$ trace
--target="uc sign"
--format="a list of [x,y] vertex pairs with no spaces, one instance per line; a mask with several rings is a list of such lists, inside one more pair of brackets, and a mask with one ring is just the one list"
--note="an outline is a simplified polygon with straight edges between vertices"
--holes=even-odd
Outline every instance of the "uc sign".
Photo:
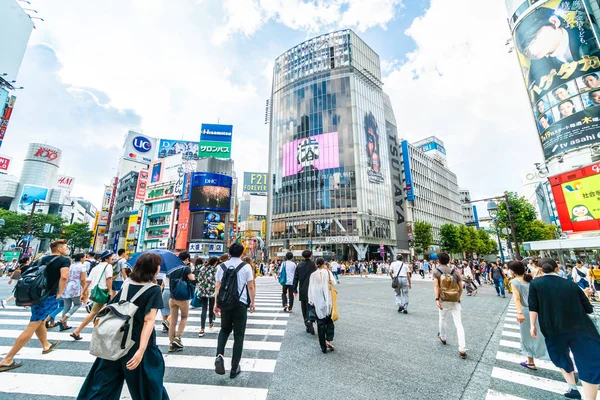
[[55,161],[59,156],[58,152],[55,150],[47,148],[42,147],[38,148],[38,149],[34,155],[34,157],[39,157],[48,159],[50,161]]
[[150,141],[146,138],[142,136],[138,136],[133,139],[133,146],[135,150],[141,153],[145,153],[151,150],[152,149],[152,145]]

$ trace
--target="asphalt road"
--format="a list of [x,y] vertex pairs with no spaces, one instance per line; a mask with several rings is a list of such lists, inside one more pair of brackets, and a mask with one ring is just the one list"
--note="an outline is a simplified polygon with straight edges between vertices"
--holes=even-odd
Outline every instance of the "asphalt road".
[[305,332],[299,308],[291,316],[279,355],[268,398],[272,400],[287,399],[312,399],[316,396],[331,399],[485,399],[488,391],[499,338],[495,334],[510,300],[497,297],[493,288],[487,285],[480,289],[477,297],[463,297],[463,322],[466,333],[468,356],[467,360],[459,359],[455,330],[450,318],[448,345],[444,346],[437,340],[438,314],[434,300],[433,285],[430,280],[422,281],[420,277],[415,279],[410,294],[409,314],[398,314],[394,301],[394,293],[389,279],[345,277],[337,287],[340,319],[336,322],[334,343],[337,351],[326,354],[321,353],[317,338]]

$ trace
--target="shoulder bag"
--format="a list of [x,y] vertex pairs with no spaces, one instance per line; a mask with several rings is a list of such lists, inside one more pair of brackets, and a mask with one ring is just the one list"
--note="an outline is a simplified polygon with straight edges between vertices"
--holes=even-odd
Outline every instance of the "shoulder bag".
[[[331,318],[333,322],[337,321],[339,317],[337,307],[337,291],[334,287],[333,282],[331,279],[329,279],[329,287],[331,292],[332,304],[332,311]],[[330,272],[328,272],[328,278],[330,278],[330,275],[329,277]]]
[[101,289],[99,286],[100,281],[103,279],[106,271],[107,264],[103,267],[103,271],[96,285],[92,291],[89,299],[96,303],[101,304],[107,304],[109,299],[109,292],[108,288],[106,289]]
[[403,262],[402,264],[396,276],[396,277],[393,278],[392,283],[392,288],[396,289],[397,288],[399,287],[399,280],[398,282],[399,275],[403,269],[405,265]]

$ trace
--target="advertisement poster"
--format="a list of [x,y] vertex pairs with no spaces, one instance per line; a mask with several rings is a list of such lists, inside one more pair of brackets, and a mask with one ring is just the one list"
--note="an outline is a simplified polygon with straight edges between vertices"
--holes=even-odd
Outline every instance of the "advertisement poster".
[[243,188],[243,192],[252,193],[268,193],[267,173],[245,172],[244,173]]
[[190,211],[215,211],[230,212],[230,207],[232,182],[232,178],[228,176],[219,174],[201,172],[193,174],[192,181],[191,198],[189,207]]
[[184,176],[185,174],[183,164],[183,154],[182,153],[176,155],[170,156],[164,159],[164,167],[163,172],[162,181],[167,182],[175,182],[175,195],[179,196],[183,193]]
[[18,206],[18,212],[23,213],[30,213],[32,209],[34,201],[39,202],[45,202],[48,196],[49,190],[48,188],[32,185],[24,185],[22,191]]
[[556,205],[557,211],[563,232],[579,232],[600,229],[600,163],[596,163],[586,167],[551,177],[549,179]]
[[225,228],[226,214],[221,214],[210,212],[206,214],[204,224],[203,239],[210,240],[225,240]]
[[370,182],[379,184],[383,183],[384,179],[381,170],[381,163],[380,144],[378,126],[374,116],[370,111],[364,118],[364,123],[366,138],[366,142],[367,160],[368,170],[367,172]]
[[582,0],[552,0],[541,3],[523,15],[513,32],[514,42],[535,117],[545,160],[579,147],[600,141],[600,52],[598,42],[594,33],[599,28],[591,23]]
[[148,186],[147,193],[145,201],[146,203],[166,199],[171,199],[174,195],[174,183],[157,183],[155,184],[151,184]]
[[175,248],[178,250],[184,250],[188,248],[189,226],[190,222],[190,218],[189,203],[185,202],[182,202],[179,210],[179,214],[177,228],[177,232],[175,244]]
[[145,196],[146,196],[146,192],[149,179],[149,171],[145,170],[139,171],[139,172],[135,198],[137,200],[144,200]]
[[182,154],[184,160],[198,160],[199,143],[190,141],[178,140],[160,139],[159,143],[159,147],[158,158],[166,158],[166,157],[178,154]]
[[198,154],[199,158],[204,158],[211,157],[225,159],[231,158],[231,146],[233,125],[206,124],[202,124],[201,129],[199,152]]
[[157,183],[161,181],[162,173],[163,162],[162,161],[158,161],[151,164],[151,174],[150,183]]
[[56,188],[64,190],[68,192],[71,192],[73,188],[74,184],[74,178],[72,177],[66,176],[64,175],[60,175],[57,180],[57,183]]
[[323,134],[295,140],[284,145],[283,150],[283,177],[297,174],[301,172],[308,172],[314,170],[323,170],[339,167],[339,155],[338,132],[331,132]]
[[0,173],[8,173],[12,159],[11,157],[5,156],[0,156]]
[[415,196],[413,186],[412,176],[411,169],[409,153],[408,143],[405,139],[401,144],[402,148],[402,156],[404,168],[404,173],[406,185],[405,189],[406,191],[406,197],[408,201],[415,201]]
[[148,165],[155,159],[156,148],[157,144],[157,139],[133,131],[129,131],[125,142],[123,158],[126,159],[139,162]]

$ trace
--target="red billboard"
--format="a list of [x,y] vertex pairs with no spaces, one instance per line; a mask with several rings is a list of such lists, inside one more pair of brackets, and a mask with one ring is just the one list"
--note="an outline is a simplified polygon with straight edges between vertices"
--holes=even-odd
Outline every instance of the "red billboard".
[[146,193],[149,177],[149,171],[145,170],[141,170],[139,173],[136,191],[136,194],[135,199],[138,200],[144,200]]
[[561,223],[562,229],[565,233],[600,230],[600,163],[595,163],[585,167],[557,175],[549,178],[559,218]]
[[11,158],[6,156],[0,156],[0,173],[7,173],[9,169],[11,161]]
[[189,225],[190,213],[189,206],[189,202],[182,202],[180,206],[179,213],[177,234],[176,238],[175,247],[178,250],[187,250],[188,248]]

